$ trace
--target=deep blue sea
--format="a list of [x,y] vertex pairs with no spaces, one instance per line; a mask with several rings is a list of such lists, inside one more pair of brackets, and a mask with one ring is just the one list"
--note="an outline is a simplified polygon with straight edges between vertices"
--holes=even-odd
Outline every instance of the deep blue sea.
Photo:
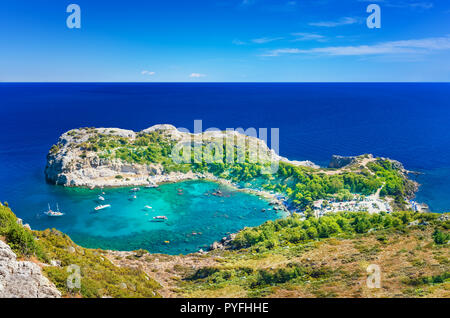
[[[103,214],[93,215],[79,207],[80,202],[91,202],[96,195],[47,185],[43,174],[48,150],[63,132],[77,127],[117,127],[139,131],[155,124],[166,123],[193,130],[193,120],[203,119],[203,128],[280,128],[280,154],[294,160],[310,160],[326,166],[332,154],[355,155],[366,153],[393,158],[402,162],[407,169],[423,172],[417,179],[422,185],[416,201],[427,203],[434,212],[450,211],[450,84],[392,84],[347,83],[331,84],[285,84],[185,84],[16,84],[0,83],[0,200],[9,202],[16,214],[36,229],[55,227],[70,234],[76,242],[91,247],[123,248],[128,245],[128,249],[147,248],[153,252],[178,253],[192,252],[243,226],[252,226],[277,217],[274,213],[261,214],[253,212],[265,207],[266,203],[253,196],[245,195],[240,199],[247,206],[232,205],[237,201],[231,196],[209,207],[205,194],[216,186],[209,184],[183,184],[184,194],[195,198],[181,206],[172,207],[177,190],[169,185],[163,189],[166,202],[159,202],[157,193],[139,194],[140,201],[133,206],[126,200],[120,201],[120,189],[107,194],[117,204]],[[154,203],[165,214],[174,214],[169,224],[150,226],[148,211],[143,210],[141,205]],[[67,215],[65,221],[36,216],[46,209],[48,200],[53,204],[57,202]],[[209,228],[217,222],[221,224],[219,228]],[[230,221],[222,222],[225,213]],[[135,227],[123,222],[135,222]],[[217,220],[204,215],[215,216]]]

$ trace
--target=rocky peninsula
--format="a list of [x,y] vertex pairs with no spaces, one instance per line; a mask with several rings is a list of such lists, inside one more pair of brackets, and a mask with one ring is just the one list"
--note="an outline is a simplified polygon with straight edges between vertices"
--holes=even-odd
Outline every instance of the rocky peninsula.
[[[309,161],[292,161],[278,155],[267,147],[265,143],[260,139],[235,132],[226,131],[222,132],[204,132],[201,136],[179,131],[172,125],[156,125],[139,132],[115,128],[87,128],[75,129],[64,133],[50,151],[47,157],[47,165],[45,169],[45,175],[48,182],[59,185],[71,187],[107,187],[138,186],[168,182],[175,182],[185,180],[211,178],[211,174],[195,173],[191,171],[170,171],[164,164],[164,160],[152,160],[151,155],[148,160],[140,162],[132,157],[133,151],[139,152],[144,147],[149,145],[141,142],[143,138],[149,137],[157,139],[155,141],[169,146],[168,150],[176,144],[182,142],[200,141],[203,148],[217,141],[233,139],[236,144],[248,145],[253,144],[258,151],[271,158],[271,160],[284,162],[299,166],[318,168],[315,164]],[[121,156],[125,147],[131,156]],[[165,156],[169,157],[170,153],[165,152]]]

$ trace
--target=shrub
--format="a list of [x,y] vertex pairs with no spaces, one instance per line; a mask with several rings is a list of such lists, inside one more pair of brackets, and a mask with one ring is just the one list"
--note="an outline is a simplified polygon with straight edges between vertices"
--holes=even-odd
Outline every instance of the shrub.
[[437,229],[436,229],[433,234],[433,239],[435,243],[440,245],[445,244],[447,244],[450,239],[450,234],[446,233],[444,233],[441,231]]
[[[384,229],[393,228],[404,231],[406,225],[413,220],[420,219],[423,217],[423,213],[405,212],[397,212],[390,214],[377,214],[371,215],[366,212],[338,212],[340,213],[328,214],[319,218],[312,217],[305,220],[296,215],[290,217],[286,219],[281,219],[274,221],[269,221],[258,227],[252,228],[247,228],[239,232],[232,242],[232,246],[237,249],[252,247],[259,248],[264,247],[270,249],[281,245],[302,243],[317,239],[322,239],[337,236],[351,236],[355,234],[365,234],[371,229]],[[449,239],[448,234],[439,233],[435,235],[438,241],[446,243]]]
[[36,255],[37,256],[42,257],[42,251],[36,242],[34,237],[31,232],[25,229],[19,224],[14,224],[16,225],[11,225],[9,229],[6,234],[6,239],[8,243],[13,250],[17,252],[21,255],[28,256]]
[[21,225],[17,223],[17,218],[7,206],[0,206],[0,234],[6,237],[6,241],[14,252],[20,256],[35,256],[42,260],[46,260],[46,256],[41,247],[37,242],[33,234],[30,230],[26,229]]

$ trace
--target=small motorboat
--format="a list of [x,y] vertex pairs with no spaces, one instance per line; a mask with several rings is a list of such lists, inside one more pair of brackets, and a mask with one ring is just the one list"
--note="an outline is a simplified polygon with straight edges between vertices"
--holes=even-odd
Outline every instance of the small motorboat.
[[105,201],[105,198],[103,196],[99,195],[98,198],[98,200],[103,201]]
[[156,217],[152,217],[154,218],[149,221],[153,222],[163,222],[168,219],[167,218],[166,216],[154,216]]
[[112,206],[108,204],[109,205],[100,205],[94,208],[95,211],[99,211],[104,209],[109,208]]
[[148,209],[152,209],[152,207],[148,205],[146,205],[145,208]]
[[137,192],[140,191],[140,188],[134,188],[129,191],[133,192]]
[[49,210],[43,213],[47,215],[48,216],[53,217],[57,217],[62,216],[65,214],[59,211],[59,207],[57,203],[57,211],[55,211],[51,210],[49,203],[48,205]]
[[157,184],[151,183],[150,184],[145,186],[145,188],[156,188],[159,186]]

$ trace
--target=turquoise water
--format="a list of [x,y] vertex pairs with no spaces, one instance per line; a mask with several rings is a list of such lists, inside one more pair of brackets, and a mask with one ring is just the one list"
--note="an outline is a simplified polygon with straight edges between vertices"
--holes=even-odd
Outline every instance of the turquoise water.
[[[147,248],[152,251],[176,254],[194,251],[246,226],[256,225],[278,216],[271,213],[264,214],[259,210],[267,204],[253,196],[240,193],[225,198],[207,197],[202,194],[217,185],[211,184],[182,184],[186,196],[177,196],[176,185],[163,185],[157,193],[155,189],[141,191],[136,202],[128,201],[128,189],[107,189],[107,198],[113,207],[94,216],[90,212],[95,205],[96,191],[67,189],[46,184],[44,174],[47,152],[60,135],[70,129],[81,127],[117,127],[139,131],[155,124],[167,123],[192,130],[194,119],[203,119],[203,128],[216,127],[221,129],[241,127],[280,128],[280,154],[292,160],[311,160],[326,167],[332,154],[355,155],[367,153],[399,160],[410,170],[423,172],[417,179],[422,184],[416,200],[427,203],[434,212],[450,211],[450,132],[448,128],[450,89],[450,83],[342,83],[338,84],[324,83],[311,84],[291,83],[272,84],[236,83],[222,84],[216,83],[176,84],[172,83],[124,84],[61,84],[13,84],[1,83],[0,130],[0,201],[8,201],[14,212],[34,229],[56,228],[71,235],[77,243],[87,246],[123,249]],[[35,216],[47,208],[47,202],[58,204],[67,215],[60,219]],[[149,203],[158,214],[168,215],[169,219],[165,225],[147,222],[154,214],[146,215],[142,208]],[[203,235],[189,235],[199,230]],[[172,242],[164,245],[165,239]]]
[[[61,217],[48,217],[42,213],[46,208],[45,198],[41,198],[38,206],[42,209],[35,216],[27,219],[34,227],[45,228],[54,227],[70,235],[75,242],[85,247],[120,250],[130,250],[145,249],[157,253],[175,254],[197,252],[200,248],[205,249],[213,242],[246,226],[257,226],[270,219],[275,219],[282,216],[271,209],[267,201],[257,196],[239,191],[230,187],[207,181],[187,181],[179,183],[165,184],[153,189],[141,188],[136,194],[136,199],[132,199],[131,188],[105,189],[68,189],[60,187],[54,187],[57,192],[53,194],[53,198],[58,197],[60,210],[66,214]],[[94,208],[100,204],[111,204],[110,208],[95,212]],[[153,216],[167,216],[167,220],[163,222],[155,222]],[[105,201],[98,202],[98,197],[103,190]],[[222,195],[214,195],[216,190],[221,190]],[[148,204],[152,209],[145,208]]]

